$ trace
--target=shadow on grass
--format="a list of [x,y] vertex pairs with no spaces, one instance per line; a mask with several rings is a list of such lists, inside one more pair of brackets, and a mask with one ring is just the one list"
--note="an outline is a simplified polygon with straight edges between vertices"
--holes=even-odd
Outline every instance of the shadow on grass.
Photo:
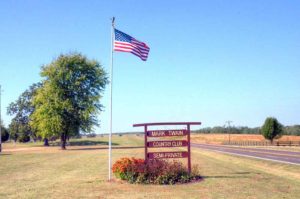
[[[67,150],[106,150],[109,148],[107,147],[95,147],[91,148],[87,147],[86,148],[70,149]],[[128,147],[123,147],[119,146],[121,147],[112,147],[113,150],[124,149],[133,149],[144,148],[144,146]]]
[[249,176],[240,176],[242,175],[236,176],[231,176],[221,175],[219,176],[202,176],[203,179],[214,178],[220,179],[221,178],[226,178],[230,179],[239,178],[249,178]]
[[[77,141],[71,141],[69,142],[69,146],[84,146],[99,145],[106,145],[110,144],[106,141],[101,141],[85,140],[79,140]],[[120,145],[117,143],[112,143],[113,146]]]
[[[106,141],[101,141],[85,140],[80,140],[76,141],[72,140],[68,142],[67,141],[67,146],[90,146],[101,145],[105,145],[103,146],[110,144]],[[49,145],[51,146],[60,146],[60,142],[54,142]],[[120,145],[117,143],[112,143],[113,146]]]
[[231,174],[237,174],[241,175],[246,174],[262,174],[258,172],[235,172]]
[[8,155],[12,155],[10,154],[6,154],[0,153],[0,156]]
[[244,171],[246,172],[239,172],[227,173],[230,175],[224,175],[208,176],[201,176],[205,179],[206,178],[226,178],[230,179],[231,177],[231,179],[238,178],[248,178],[252,177],[249,175],[254,174],[258,175],[261,173],[257,172],[250,172]]

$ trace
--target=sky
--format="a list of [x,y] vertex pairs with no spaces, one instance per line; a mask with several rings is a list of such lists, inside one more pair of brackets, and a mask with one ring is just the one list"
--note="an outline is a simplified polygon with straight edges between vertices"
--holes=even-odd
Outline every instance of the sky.
[[[220,0],[166,0],[162,1],[122,0],[99,1],[59,0],[2,0],[0,4],[0,81],[2,87],[2,118],[7,127],[11,119],[6,113],[6,109],[9,104],[17,99],[20,94],[32,84],[43,80],[40,76],[41,66],[51,63],[60,53],[80,52],[91,59],[95,59],[101,63],[105,70],[109,73],[111,60],[111,17],[116,17],[116,28],[149,45],[150,51],[148,59],[145,63],[137,57],[129,53],[115,52],[114,57],[113,102],[113,132],[142,131],[131,126],[136,123],[159,122],[182,122],[187,121],[202,122],[201,127],[223,126],[227,120],[233,121],[232,125],[255,127],[262,125],[266,117],[275,117],[284,125],[300,124],[300,1],[258,0],[245,1],[235,0],[226,1]],[[99,116],[100,126],[95,128],[95,133],[107,133],[109,128],[109,85],[107,85],[101,101],[105,108]]]

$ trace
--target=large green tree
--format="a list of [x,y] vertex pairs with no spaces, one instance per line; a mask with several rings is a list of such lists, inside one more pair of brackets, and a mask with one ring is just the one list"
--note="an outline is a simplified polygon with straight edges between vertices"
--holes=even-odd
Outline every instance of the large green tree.
[[272,144],[274,138],[276,138],[280,137],[283,133],[283,125],[279,123],[277,119],[272,117],[267,117],[262,127],[261,128],[262,135],[267,139],[271,141]]
[[61,148],[66,150],[66,141],[68,137],[79,134],[80,131],[88,133],[92,131],[93,126],[98,124],[97,116],[102,107],[100,103],[101,94],[108,82],[106,73],[100,64],[96,60],[91,60],[79,53],[71,53],[69,54],[62,54],[48,65],[42,66],[41,76],[44,77],[43,86],[37,90],[33,100],[35,110],[31,118],[31,125],[37,129],[39,135],[43,137],[59,136],[61,140]]
[[25,142],[29,141],[31,136],[34,139],[36,139],[36,134],[35,129],[31,127],[29,123],[31,114],[34,112],[34,106],[32,102],[32,99],[36,91],[40,86],[41,88],[41,83],[37,83],[30,86],[29,89],[25,90],[19,97],[15,102],[10,103],[8,107],[7,108],[7,114],[14,116],[9,126],[9,127],[11,134],[11,138],[15,140],[16,142],[17,138],[20,142]]

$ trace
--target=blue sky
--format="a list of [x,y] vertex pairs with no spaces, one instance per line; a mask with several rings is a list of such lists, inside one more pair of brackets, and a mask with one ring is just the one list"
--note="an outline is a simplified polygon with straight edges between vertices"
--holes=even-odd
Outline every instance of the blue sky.
[[[247,125],[251,127],[261,126],[267,116],[274,116],[285,125],[300,124],[300,118],[300,1],[257,0],[249,1],[230,0],[190,1],[137,1],[129,0],[109,1],[39,0],[21,1],[0,1],[0,83],[3,87],[2,100],[2,115],[5,125],[9,124],[11,118],[6,115],[6,108],[10,102],[15,101],[22,92],[32,84],[41,80],[39,74],[41,65],[49,63],[61,53],[77,51],[101,62],[106,71],[109,72],[111,47],[110,42],[110,17],[116,16],[116,28],[148,44],[150,48],[148,62],[143,62],[133,55],[126,53],[115,53],[113,105],[114,131],[123,131],[142,130],[132,128],[133,123],[147,122],[184,121],[201,121],[204,127],[219,125],[224,125],[226,120],[231,120],[235,126]],[[108,86],[101,101],[106,108],[100,116],[101,127],[96,129],[97,133],[107,132],[109,124],[109,88]]]

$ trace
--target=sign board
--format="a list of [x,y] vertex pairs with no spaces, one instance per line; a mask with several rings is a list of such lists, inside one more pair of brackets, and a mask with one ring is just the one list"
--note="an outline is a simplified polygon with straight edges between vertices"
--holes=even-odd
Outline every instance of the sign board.
[[[179,158],[188,158],[188,171],[191,172],[191,163],[190,140],[190,125],[200,125],[202,122],[172,122],[170,123],[150,123],[138,124],[134,124],[133,127],[144,127],[144,131],[145,135],[144,137],[145,141],[145,160],[150,159],[156,159]],[[148,148],[168,148],[171,147],[187,147],[187,151],[157,152],[148,152]],[[148,130],[148,126],[161,126],[161,125],[165,126],[176,125],[186,126],[186,129],[164,130]],[[186,138],[179,140],[174,139],[169,141],[170,137],[181,136]],[[158,140],[162,137],[168,137],[168,140]],[[148,137],[153,139],[148,142]]]

